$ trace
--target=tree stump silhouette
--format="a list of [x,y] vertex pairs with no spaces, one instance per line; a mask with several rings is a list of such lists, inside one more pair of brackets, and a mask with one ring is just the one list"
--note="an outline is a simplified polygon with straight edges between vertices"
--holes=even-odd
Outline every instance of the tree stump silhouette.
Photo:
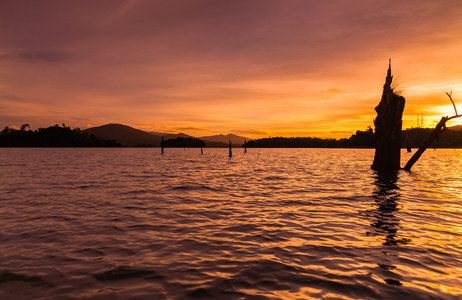
[[374,121],[375,129],[375,154],[373,163],[371,168],[377,171],[392,171],[400,169],[401,143],[402,120],[402,116],[405,104],[405,98],[397,94],[393,91],[392,84],[393,77],[391,74],[391,59],[389,60],[389,66],[381,100],[376,108],[377,116]]

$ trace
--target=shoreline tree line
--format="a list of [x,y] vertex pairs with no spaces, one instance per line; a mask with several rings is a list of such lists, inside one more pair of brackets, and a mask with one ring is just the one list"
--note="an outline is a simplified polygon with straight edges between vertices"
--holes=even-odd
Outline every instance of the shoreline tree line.
[[[358,130],[349,138],[343,138],[339,139],[327,138],[295,137],[290,138],[282,137],[275,137],[265,138],[247,141],[246,148],[371,148],[375,148],[375,134],[372,128],[368,127],[365,131]],[[433,130],[432,128],[410,128],[402,131],[401,148],[419,148],[422,143],[430,136]],[[449,130],[444,134],[431,146],[437,148],[462,148],[462,130]]]
[[0,147],[121,147],[122,145],[114,140],[110,140],[99,138],[92,134],[81,132],[79,128],[72,129],[64,124],[62,126],[56,125],[32,131],[28,124],[23,124],[20,130],[12,129],[6,126],[0,133]]
[[[5,127],[0,133],[0,147],[122,147],[123,145],[114,140],[104,139],[85,132],[81,132],[79,128],[72,129],[64,124],[62,126],[56,125],[32,131],[28,124],[23,124],[20,130]],[[358,130],[351,137],[338,139],[330,138],[302,137],[273,137],[248,140],[246,144],[246,148],[374,148],[375,136],[373,129],[369,126],[365,131]],[[402,131],[402,148],[410,147],[417,148],[429,137],[433,130],[430,128],[411,128]],[[444,134],[431,146],[437,148],[462,148],[462,130],[449,130]],[[178,138],[164,141],[164,147],[207,147],[207,143],[197,138]],[[137,145],[141,147],[151,146],[149,145]]]

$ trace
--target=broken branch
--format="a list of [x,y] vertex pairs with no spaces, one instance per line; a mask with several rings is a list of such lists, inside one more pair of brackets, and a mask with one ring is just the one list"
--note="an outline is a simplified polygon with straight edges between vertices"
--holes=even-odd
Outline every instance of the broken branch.
[[453,100],[452,99],[452,90],[451,93],[446,93],[450,99],[453,105],[456,114],[454,116],[448,117],[442,117],[431,134],[427,140],[425,140],[421,147],[418,150],[411,158],[407,163],[403,169],[409,172],[411,168],[420,157],[423,153],[440,135],[442,133],[447,130],[446,126],[446,122],[452,119],[457,118],[462,116],[457,113],[457,110]]

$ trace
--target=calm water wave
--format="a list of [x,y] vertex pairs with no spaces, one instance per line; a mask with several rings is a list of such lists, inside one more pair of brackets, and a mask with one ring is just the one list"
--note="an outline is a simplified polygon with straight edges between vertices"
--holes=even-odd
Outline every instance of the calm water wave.
[[[428,150],[410,173],[402,171],[395,177],[381,177],[370,170],[374,150],[334,149],[250,149],[246,154],[235,148],[233,159],[227,158],[227,149],[204,149],[204,156],[196,149],[167,149],[163,157],[158,149],[127,149],[0,149],[0,299],[278,299],[462,299],[462,150]],[[410,155],[403,152],[403,162]]]

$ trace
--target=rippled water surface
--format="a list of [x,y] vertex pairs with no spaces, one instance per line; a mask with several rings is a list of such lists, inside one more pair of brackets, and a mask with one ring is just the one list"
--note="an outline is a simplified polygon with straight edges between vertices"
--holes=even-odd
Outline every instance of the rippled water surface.
[[[248,154],[237,148],[230,160],[226,149],[204,149],[203,156],[198,149],[167,149],[163,156],[158,149],[110,149],[4,149],[0,151],[0,299],[279,299],[462,299],[462,150],[427,150],[410,173],[400,171],[396,176],[382,177],[370,170],[374,150],[336,149],[249,149]],[[403,152],[403,164],[410,155]]]

